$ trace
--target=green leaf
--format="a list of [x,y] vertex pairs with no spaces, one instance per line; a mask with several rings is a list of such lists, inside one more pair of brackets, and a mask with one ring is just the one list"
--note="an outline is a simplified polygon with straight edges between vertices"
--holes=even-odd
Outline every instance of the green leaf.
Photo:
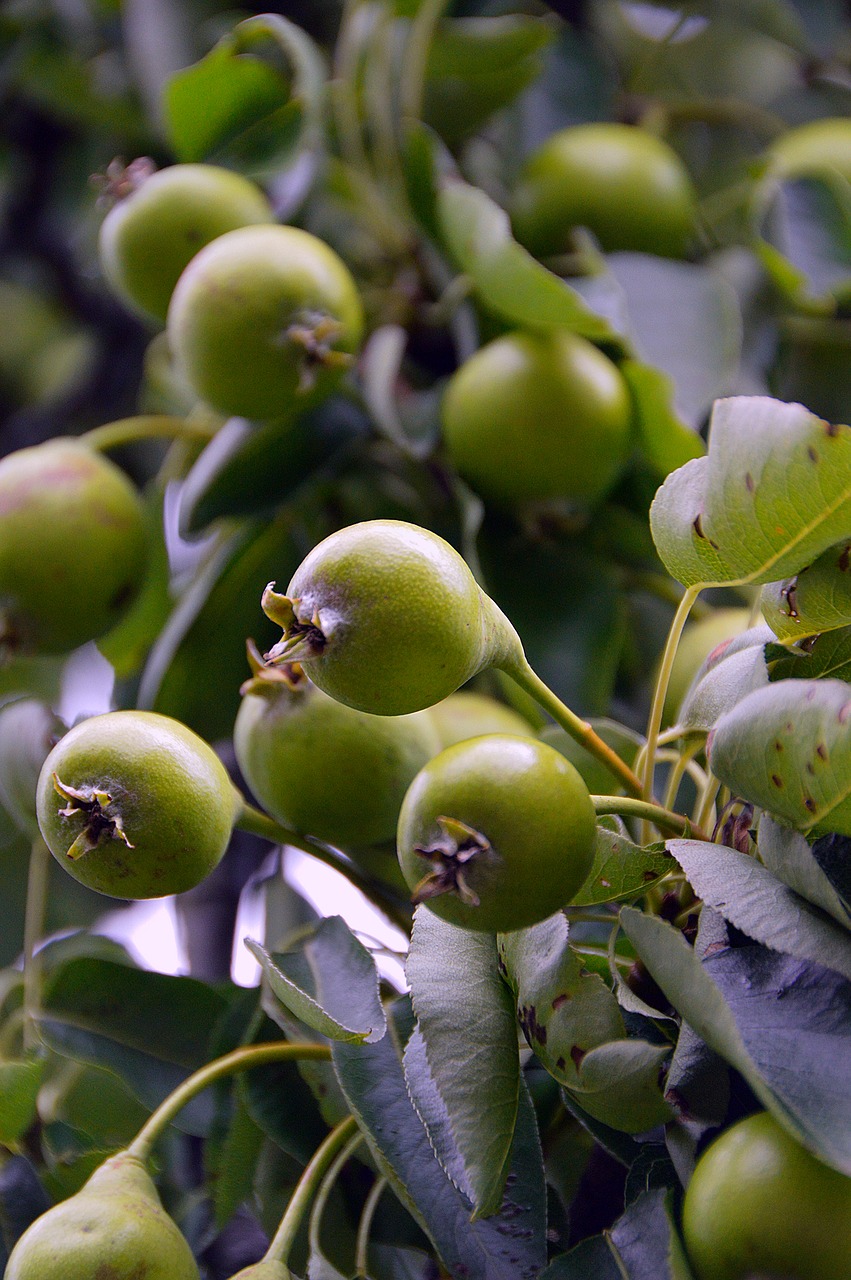
[[701,667],[680,708],[677,723],[690,732],[707,733],[712,729],[721,715],[733,708],[749,693],[768,684],[769,678],[765,655],[765,645],[773,639],[773,634],[767,626],[762,625],[741,633],[712,651]]
[[339,915],[323,918],[300,946],[289,951],[272,955],[256,942],[246,938],[246,944],[260,964],[272,994],[284,1007],[316,1032],[331,1039],[374,1042],[382,1038],[386,1030],[386,1020],[379,998],[378,975],[372,956],[355,937]]
[[223,1140],[218,1143],[208,1142],[205,1147],[206,1174],[213,1191],[212,1200],[216,1224],[220,1228],[228,1221],[242,1204],[250,1199],[256,1169],[265,1136],[250,1115],[237,1084],[234,1094],[233,1110]]
[[614,340],[616,336],[607,321],[594,313],[570,286],[539,263],[512,238],[508,214],[481,190],[454,178],[442,181],[437,198],[437,213],[444,239],[459,269],[469,276],[482,304],[512,324],[538,330],[565,328],[592,340]]
[[663,842],[642,847],[635,844],[619,832],[604,825],[605,819],[597,827],[594,861],[591,872],[580,890],[571,901],[571,906],[588,906],[638,897],[671,871],[671,860]]
[[[466,1172],[464,1187],[473,1202],[476,1216],[487,1217],[498,1210],[502,1200],[517,1112],[520,1075],[514,1002],[499,975],[496,942],[492,935],[462,929],[443,921],[422,905],[416,909],[406,970],[429,1070],[448,1114],[452,1137]],[[464,1033],[458,1036],[459,1019],[463,1017]]]
[[851,625],[851,543],[845,540],[833,546],[793,577],[765,585],[762,590],[760,602],[764,618],[778,639],[800,641],[816,634]]
[[402,1201],[430,1237],[448,1272],[474,1280],[535,1280],[546,1262],[546,1198],[542,1158],[534,1113],[525,1084],[521,1085],[517,1122],[509,1172],[509,1187],[498,1215],[471,1220],[471,1204],[453,1185],[435,1156],[426,1131],[410,1100],[393,1034],[375,1044],[336,1042],[331,1047],[339,1081],[379,1166]]
[[674,1197],[666,1188],[653,1188],[639,1195],[610,1229],[602,1236],[586,1240],[569,1253],[553,1260],[539,1280],[625,1280],[693,1280],[675,1224]]
[[642,452],[657,472],[665,476],[690,460],[703,455],[706,450],[699,435],[685,424],[674,410],[674,381],[667,373],[635,359],[629,358],[621,362],[620,369],[632,392],[634,419]]
[[697,896],[749,937],[774,950],[817,962],[851,979],[851,935],[822,911],[797,894],[752,857],[723,846],[690,840],[671,840],[668,847],[682,867]]
[[669,1103],[664,1099],[660,1085],[663,1064],[672,1054],[671,1046],[654,1044],[639,1039],[623,1038],[594,1047],[578,1060],[578,1084],[570,1086],[585,1111],[611,1128],[634,1134],[644,1133],[670,1120],[673,1114]]
[[663,482],[650,509],[651,529],[659,554],[669,572],[686,587],[769,582],[801,570],[851,529],[851,427],[828,425],[799,405],[787,405],[766,397],[735,397],[717,402],[712,415],[707,456],[687,463]]
[[[82,956],[60,965],[46,979],[39,1022],[39,1032],[48,1045],[62,1055],[113,1071],[123,1079],[137,1098],[151,1109],[160,1103],[185,1077],[208,1060],[209,1035],[226,1008],[225,995],[194,979],[146,972],[110,960]],[[211,1118],[210,1097],[202,1095],[183,1109],[175,1123],[187,1132],[205,1134]]]
[[664,921],[628,907],[621,910],[622,927],[665,995],[702,1039],[744,1077],[762,1104],[800,1141],[822,1159],[847,1173],[851,1172],[851,984],[825,967],[768,951],[756,944],[735,949],[715,941],[704,954],[700,931],[694,948],[682,934]]
[[837,298],[846,298],[851,290],[851,185],[837,172],[825,172],[819,175],[771,184],[763,194],[761,237],[756,247],[766,269],[779,289],[799,306],[815,306],[831,312]]
[[625,1036],[624,1024],[617,1001],[608,986],[598,975],[584,971],[581,958],[568,944],[568,923],[562,912],[530,928],[499,935],[499,953],[506,981],[515,995],[518,1019],[529,1044],[549,1073],[562,1084],[575,1088],[580,1083],[580,1064],[590,1049]]
[[709,745],[710,766],[717,777],[737,795],[761,807],[797,831],[819,835],[834,831],[851,835],[851,692],[843,680],[783,680],[752,692],[718,720]]
[[824,873],[846,906],[851,910],[851,857],[849,857],[849,849],[851,842],[848,837],[832,833],[815,841],[812,847],[813,856]]
[[25,1061],[0,1061],[0,1143],[8,1146],[15,1143],[28,1129],[36,1117],[36,1102],[46,1063],[44,1058]]
[[766,654],[770,661],[770,680],[832,678],[851,682],[851,626],[818,635],[807,645],[804,652],[775,646]]
[[759,853],[766,867],[796,893],[825,911],[846,928],[851,926],[851,910],[820,866],[811,847],[802,835],[778,824],[766,813],[759,820],[758,837]]
[[325,75],[321,56],[310,38],[299,27],[279,15],[269,14],[243,20],[203,60],[173,76],[164,93],[165,116],[171,144],[180,161],[204,161],[231,164],[257,177],[272,176],[292,164],[300,152],[316,146],[321,126],[321,109]]
[[[638,361],[669,377],[673,391],[672,413],[693,432],[699,431],[714,399],[729,392],[738,372],[741,344],[742,321],[737,299],[731,286],[710,267],[638,253],[618,253],[607,256],[607,265],[625,298],[627,321],[625,334]],[[689,458],[704,452],[700,440],[695,436]]]

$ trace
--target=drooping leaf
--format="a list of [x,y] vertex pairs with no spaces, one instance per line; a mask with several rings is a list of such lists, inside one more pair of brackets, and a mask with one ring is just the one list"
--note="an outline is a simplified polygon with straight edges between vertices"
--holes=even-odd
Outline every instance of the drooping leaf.
[[568,1254],[554,1260],[542,1275],[541,1280],[627,1280],[693,1280],[676,1227],[672,1193],[664,1188],[654,1188],[644,1192],[629,1204],[625,1212],[605,1235],[585,1241]]
[[[153,1109],[191,1072],[207,1062],[210,1033],[227,1008],[224,994],[195,979],[142,971],[112,960],[83,956],[63,963],[49,974],[44,989],[39,1024],[40,1035],[55,1052],[118,1073],[139,1100]],[[209,1096],[202,1094],[181,1111],[175,1123],[187,1132],[204,1134],[212,1116]]]
[[768,584],[762,589],[760,601],[763,615],[776,636],[782,640],[801,640],[851,624],[851,544],[846,540],[830,548],[811,564],[791,578]]
[[770,198],[766,198],[762,219],[762,239],[756,246],[764,264],[776,285],[798,305],[815,305],[831,311],[836,298],[847,296],[851,287],[851,186],[838,171],[772,184]]
[[180,160],[231,164],[256,177],[270,176],[293,164],[298,155],[316,147],[320,131],[325,71],[318,49],[302,29],[280,15],[266,14],[239,22],[201,61],[175,75],[164,90],[165,114],[172,146]]
[[[453,1140],[465,1168],[465,1182],[478,1216],[486,1217],[497,1211],[502,1200],[517,1112],[520,1073],[514,1003],[499,974],[496,942],[492,935],[465,930],[444,922],[423,905],[416,910],[407,967],[411,996],[432,1078],[447,1111]],[[464,1034],[458,1037],[459,1018],[463,1017]]]
[[408,1096],[400,1059],[391,1034],[376,1044],[335,1042],[332,1051],[339,1080],[379,1166],[404,1204],[429,1236],[450,1274],[464,1275],[471,1280],[535,1280],[545,1263],[546,1201],[542,1158],[533,1109],[525,1085],[521,1085],[517,1124],[507,1182],[508,1189],[500,1211],[492,1217],[470,1220],[472,1205],[451,1182],[433,1152],[426,1131]]
[[247,939],[246,944],[261,966],[272,994],[291,1013],[315,1031],[331,1039],[376,1042],[385,1034],[386,1021],[379,997],[378,976],[373,958],[356,938],[340,916],[323,918],[301,945],[287,952],[271,954],[257,942]]
[[590,874],[571,902],[571,906],[588,906],[638,897],[672,870],[670,857],[663,843],[639,846],[605,824],[605,819],[597,825],[594,860]]
[[727,847],[693,840],[671,840],[669,846],[698,896],[737,928],[756,941],[773,950],[821,964],[851,980],[851,934],[785,884],[754,858]]
[[755,690],[719,719],[710,742],[709,757],[713,773],[737,795],[761,807],[798,831],[819,835],[834,831],[851,835],[851,693],[846,683],[838,680],[786,680]]
[[[776,823],[768,814],[763,814],[759,820],[758,837],[759,853],[766,867],[796,893],[825,911],[841,924],[847,927],[851,926],[851,908],[823,870],[814,851],[802,835]],[[828,839],[847,841],[846,837],[829,837]],[[851,869],[847,879],[851,889]]]
[[513,239],[508,216],[486,193],[455,178],[444,180],[437,195],[437,213],[443,236],[457,265],[471,280],[482,304],[510,323],[538,330],[569,329],[587,338],[612,340],[616,337],[607,321],[595,314],[569,285],[544,267]]
[[[731,286],[711,267],[637,253],[616,253],[607,257],[607,264],[626,299],[627,328],[625,334],[637,360],[669,377],[673,387],[673,412],[693,433],[700,428],[714,400],[730,391],[738,371],[742,323],[737,299]],[[693,458],[704,451],[698,439],[688,456]]]
[[673,1114],[669,1103],[665,1100],[661,1086],[662,1069],[672,1052],[670,1045],[652,1044],[641,1039],[623,1038],[594,1047],[577,1062],[578,1083],[571,1087],[584,1110],[611,1128],[634,1134],[643,1134],[670,1120]]
[[0,1143],[8,1146],[14,1144],[26,1131],[35,1119],[37,1098],[46,1065],[44,1059],[0,1061]]
[[558,913],[539,924],[499,936],[499,954],[506,980],[514,993],[519,1023],[530,1046],[553,1077],[561,1083],[574,1088],[580,1083],[580,1063],[590,1050],[625,1036],[625,1027],[616,999],[607,985],[598,975],[584,970],[581,958],[568,944],[568,924],[563,914]]
[[768,684],[769,676],[765,656],[765,645],[773,640],[773,632],[764,624],[744,632],[712,651],[697,674],[689,691],[680,708],[677,721],[685,729],[692,732],[706,733],[711,730],[721,715],[733,708],[749,693]]
[[798,572],[851,530],[851,427],[828,425],[799,405],[787,405],[766,397],[737,396],[716,402],[711,421],[707,456],[687,463],[663,482],[650,509],[651,529],[658,552],[670,574],[686,586],[764,583]]
[[757,944],[733,948],[715,940],[703,955],[700,934],[694,948],[668,923],[632,908],[621,909],[622,926],[657,983],[684,1018],[712,1049],[743,1075],[761,1102],[805,1145],[824,1160],[848,1174],[851,1165],[851,982],[818,964],[775,953]]

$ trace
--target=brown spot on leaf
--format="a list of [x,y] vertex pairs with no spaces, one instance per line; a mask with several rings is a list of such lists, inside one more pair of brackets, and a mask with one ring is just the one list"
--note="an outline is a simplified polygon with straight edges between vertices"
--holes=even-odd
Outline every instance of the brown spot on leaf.
[[699,513],[692,522],[692,526],[698,538],[705,539],[706,535],[703,533],[701,516]]
[[804,796],[804,806],[808,811],[812,813],[816,811],[817,806],[815,800],[810,796]]
[[522,1006],[518,1011],[518,1019],[525,1036],[531,1046],[534,1042],[544,1046],[547,1041],[547,1029],[538,1022],[536,1009],[534,1005],[529,1006]]
[[844,573],[847,572],[851,563],[851,544],[846,544],[840,554],[837,562],[839,570]]
[[745,475],[745,485],[749,493],[753,493],[755,489],[755,483],[752,474],[748,471]]
[[578,1069],[587,1052],[587,1051],[575,1044],[570,1048],[570,1056],[576,1068]]
[[810,445],[807,450],[807,454],[809,458],[813,463],[817,463],[819,460],[819,455],[817,451],[814,446]]
[[771,779],[774,785],[778,788],[782,789],[784,784],[782,778],[776,774],[772,774]]
[[552,1001],[552,1006],[553,1010],[559,1009],[563,1004],[567,1002],[572,998],[570,993],[564,992],[556,996]]
[[823,743],[819,743],[816,747],[816,754],[822,761],[827,761],[828,757],[828,751],[826,745]]
[[774,745],[775,750],[779,753],[783,753],[784,749],[783,743],[778,740],[775,740]]
[[566,1066],[566,1061],[563,1056],[559,1056],[556,1061],[556,1065],[559,1070],[564,1070]]

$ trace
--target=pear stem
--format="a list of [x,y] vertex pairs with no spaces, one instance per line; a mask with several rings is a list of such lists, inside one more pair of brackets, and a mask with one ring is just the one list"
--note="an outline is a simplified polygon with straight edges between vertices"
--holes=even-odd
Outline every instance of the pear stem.
[[207,422],[196,422],[172,415],[139,415],[119,420],[91,429],[80,436],[80,440],[89,447],[99,452],[106,452],[142,440],[156,438],[179,439],[194,439],[200,442],[209,442],[216,430]]
[[148,1158],[155,1143],[180,1110],[198,1094],[214,1083],[230,1075],[268,1063],[306,1059],[323,1061],[330,1059],[330,1050],[326,1045],[295,1042],[272,1042],[241,1047],[207,1064],[191,1075],[176,1088],[152,1114],[127,1149],[128,1154],[144,1162]]
[[33,842],[30,855],[24,925],[23,966],[23,1046],[25,1052],[33,1050],[38,1044],[37,1024],[41,998],[41,963],[37,951],[37,945],[44,932],[51,858],[50,849],[39,835]]
[[410,913],[393,893],[362,872],[350,861],[344,857],[345,850],[340,851],[311,837],[302,835],[283,826],[248,802],[244,801],[235,823],[235,827],[282,845],[290,845],[318,859],[342,874],[372,903],[406,934],[410,931]]
[[355,1265],[357,1280],[368,1280],[368,1248],[373,1219],[380,1199],[388,1185],[388,1181],[384,1176],[380,1176],[375,1181],[365,1201],[357,1231]]
[[661,830],[667,830],[678,836],[700,840],[709,841],[709,837],[690,819],[653,802],[631,797],[592,795],[591,799],[598,816],[615,814],[620,816],[638,818],[647,823],[653,823]]
[[328,1199],[344,1166],[363,1140],[363,1134],[356,1132],[334,1158],[317,1191],[311,1207],[308,1231],[308,1241],[310,1253],[317,1256],[321,1255],[321,1227],[322,1219]]
[[286,1265],[289,1254],[308,1206],[325,1174],[337,1155],[347,1144],[357,1128],[357,1122],[353,1116],[349,1116],[338,1124],[327,1136],[317,1149],[300,1177],[283,1217],[262,1261],[280,1261]]
[[522,688],[535,699],[569,735],[612,773],[623,785],[626,790],[638,798],[642,795],[642,783],[635,773],[595,731],[591,725],[572,712],[537,675],[525,659],[515,659],[502,668]]

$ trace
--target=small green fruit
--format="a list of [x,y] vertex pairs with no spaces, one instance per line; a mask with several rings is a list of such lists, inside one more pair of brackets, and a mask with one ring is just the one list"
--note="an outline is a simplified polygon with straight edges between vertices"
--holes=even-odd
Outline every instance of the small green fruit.
[[64,653],[101,636],[119,620],[138,591],[145,572],[148,547],[147,523],[141,497],[126,475],[109,460],[74,439],[57,439],[8,454],[0,463],[0,635],[7,648],[32,653]]
[[450,695],[429,709],[428,713],[437,731],[440,750],[466,740],[486,734],[502,733],[517,736],[535,736],[533,728],[518,712],[489,696],[470,691],[461,691]]
[[785,179],[816,177],[827,172],[838,172],[846,181],[851,182],[851,120],[841,117],[820,119],[787,131],[770,146],[767,152],[768,172],[773,176]]
[[630,395],[621,374],[609,358],[582,337],[562,331],[547,334],[509,333],[487,344],[466,361],[449,381],[442,405],[443,434],[449,458],[460,474],[486,499],[510,508],[518,503],[563,499],[583,507],[593,505],[609,490],[626,463],[630,448],[632,409]]
[[465,561],[448,543],[432,532],[402,521],[373,520],[347,527],[329,536],[311,551],[292,578],[286,596],[275,593],[270,584],[263,596],[263,611],[285,631],[282,639],[265,657],[274,664],[298,661],[318,687],[339,701],[363,711],[394,716],[433,706],[490,664],[498,666],[522,653],[517,635],[497,606],[481,591]]
[[149,167],[127,182],[128,189],[108,213],[101,226],[98,245],[102,270],[112,288],[132,309],[160,323],[165,323],[169,302],[181,273],[200,249],[224,233],[251,224],[274,223],[274,213],[262,190],[239,174],[217,166],[201,164],[182,164],[151,172]]
[[299,667],[263,668],[254,660],[255,676],[243,686],[244,697],[234,727],[234,745],[239,766],[250,788],[268,813],[286,826],[342,847],[373,844],[393,838],[404,794],[417,771],[440,749],[436,731],[427,712],[398,716],[378,716],[353,709],[329,697],[309,681]]
[[596,831],[595,812],[586,787],[576,769],[556,751],[535,739],[498,734],[471,739],[440,752],[414,779],[402,805],[397,832],[398,858],[414,900],[424,902],[444,920],[464,927],[491,932],[506,932],[532,925],[566,906],[587,878],[592,865]]
[[77,880],[100,893],[119,898],[140,899],[170,895],[192,888],[208,875],[224,854],[242,801],[220,760],[204,741],[179,722],[149,711],[115,711],[85,720],[71,729],[46,758],[38,783],[37,814],[42,834],[57,861]]
[[663,140],[637,127],[616,123],[593,123],[570,127],[553,134],[526,161],[514,194],[511,211],[516,236],[533,253],[542,257],[568,251],[574,227],[583,226],[594,234],[604,251],[631,250],[675,258],[684,256],[695,227],[696,197],[687,171],[676,153]]
[[199,1272],[188,1243],[163,1208],[155,1186],[140,1161],[124,1152],[112,1157],[96,1170],[82,1190],[38,1218],[17,1241],[7,1264],[4,1280],[147,1280],[199,1280]]
[[700,1157],[687,1189],[683,1207],[683,1232],[688,1254],[698,1280],[747,1280],[756,1276],[770,1280],[851,1280],[851,1179],[822,1163],[794,1140],[768,1112],[746,1117],[723,1132]]
[[203,248],[191,261],[176,285],[168,313],[167,332],[177,364],[200,398],[223,414],[259,419],[283,416],[306,407],[333,390],[358,349],[363,331],[363,312],[356,286],[345,264],[331,248],[310,233],[290,226],[252,226],[228,232]]

